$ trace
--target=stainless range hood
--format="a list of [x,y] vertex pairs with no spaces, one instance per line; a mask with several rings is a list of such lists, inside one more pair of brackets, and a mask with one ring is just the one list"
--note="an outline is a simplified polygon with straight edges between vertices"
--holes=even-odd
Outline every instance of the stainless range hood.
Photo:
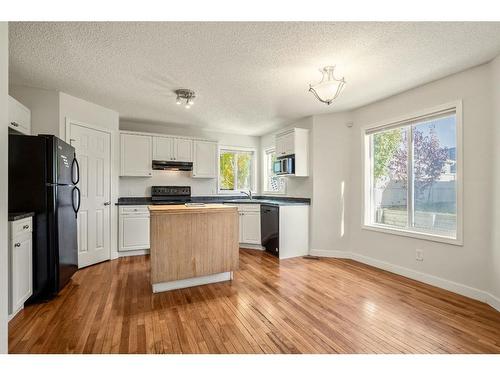
[[153,160],[152,163],[152,169],[155,170],[161,170],[182,171],[192,171],[193,167],[193,163],[191,162],[168,161],[167,161]]

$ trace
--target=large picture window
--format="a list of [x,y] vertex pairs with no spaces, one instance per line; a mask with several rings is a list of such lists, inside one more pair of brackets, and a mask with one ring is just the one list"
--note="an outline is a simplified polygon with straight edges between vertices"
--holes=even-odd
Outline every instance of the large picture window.
[[255,176],[255,151],[241,148],[221,148],[219,151],[219,192],[224,193],[238,193],[242,191],[254,190]]
[[461,161],[457,157],[461,152],[459,145],[459,115],[455,106],[405,120],[365,130],[365,225],[380,229],[388,229],[412,234],[439,237],[445,239],[458,240],[460,227],[459,205],[460,201],[459,190]]

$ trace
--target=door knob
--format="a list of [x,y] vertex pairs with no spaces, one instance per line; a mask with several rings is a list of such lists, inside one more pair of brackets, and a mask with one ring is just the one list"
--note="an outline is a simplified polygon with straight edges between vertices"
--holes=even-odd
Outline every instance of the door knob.
[[108,206],[112,203],[109,201],[108,202],[104,202],[104,206]]

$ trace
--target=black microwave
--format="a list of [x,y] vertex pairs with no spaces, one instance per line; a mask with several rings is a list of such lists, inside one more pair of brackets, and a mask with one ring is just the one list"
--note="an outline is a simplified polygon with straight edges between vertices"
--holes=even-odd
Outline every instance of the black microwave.
[[287,156],[281,157],[276,160],[273,165],[273,172],[277,175],[286,175],[295,174],[295,157],[294,155],[291,155]]

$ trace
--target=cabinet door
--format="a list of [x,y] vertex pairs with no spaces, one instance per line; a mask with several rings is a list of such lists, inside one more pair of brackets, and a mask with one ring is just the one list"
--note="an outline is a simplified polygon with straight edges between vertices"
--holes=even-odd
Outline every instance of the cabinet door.
[[10,307],[10,313],[14,313],[23,307],[24,302],[32,295],[32,241],[31,234],[15,238],[14,238],[11,244],[11,253],[10,255],[11,265]]
[[241,225],[241,237],[240,242],[250,244],[259,244],[260,246],[261,240],[260,214],[260,212],[252,212],[244,211],[240,217]]
[[8,109],[9,127],[24,134],[31,135],[31,111],[15,99],[9,96],[8,99]]
[[152,174],[152,137],[148,136],[131,134],[121,134],[121,176],[141,176],[150,177]]
[[145,249],[150,249],[150,220],[149,215],[120,215],[119,251],[123,251]]
[[176,138],[174,141],[174,160],[178,161],[187,162],[193,162],[193,141],[189,139]]
[[205,141],[194,141],[194,147],[193,178],[217,178],[217,143],[213,142]]
[[276,137],[276,153],[277,157],[282,156],[294,154],[294,132],[290,132]]
[[170,137],[153,137],[153,160],[160,160],[165,161],[174,160],[174,139]]

